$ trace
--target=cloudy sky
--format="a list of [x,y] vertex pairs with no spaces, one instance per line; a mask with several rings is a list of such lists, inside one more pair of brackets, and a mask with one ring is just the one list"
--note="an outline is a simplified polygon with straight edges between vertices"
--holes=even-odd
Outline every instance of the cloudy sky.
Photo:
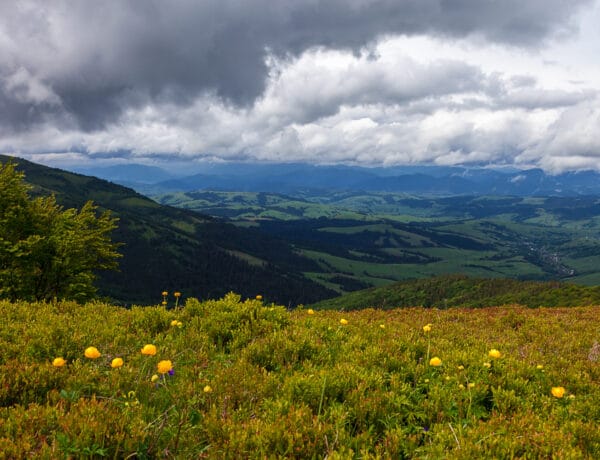
[[376,165],[417,164],[538,166],[552,172],[600,167],[600,0],[301,0],[107,1],[97,2],[0,0],[0,151],[56,166],[130,162],[147,163],[192,160],[245,160]]

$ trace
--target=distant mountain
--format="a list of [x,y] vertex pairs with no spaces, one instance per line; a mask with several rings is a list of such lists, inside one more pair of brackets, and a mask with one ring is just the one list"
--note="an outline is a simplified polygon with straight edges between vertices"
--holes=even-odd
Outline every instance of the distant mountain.
[[67,207],[80,207],[86,200],[92,200],[102,208],[111,210],[120,220],[118,230],[112,235],[115,241],[123,242],[120,272],[105,272],[100,274],[99,285],[100,293],[123,303],[158,303],[162,290],[181,291],[186,297],[215,298],[232,291],[251,298],[260,293],[267,300],[286,305],[311,302],[335,295],[332,291],[305,278],[300,272],[318,270],[317,264],[297,254],[289,243],[263,234],[253,229],[242,229],[198,213],[161,205],[130,189],[103,180],[39,165],[23,160],[0,155],[0,161],[16,161],[19,169],[26,173],[26,181],[34,186],[34,193],[41,194],[55,193],[59,203]]
[[105,167],[83,168],[76,168],[74,172],[103,179],[126,186],[133,185],[153,184],[159,182],[171,180],[177,176],[159,167],[136,164],[123,164],[121,165],[114,165]]
[[87,173],[129,186],[146,195],[156,195],[180,191],[184,192],[204,190],[284,193],[297,195],[299,193],[333,191],[398,192],[441,196],[462,195],[560,196],[600,195],[600,173],[593,171],[570,172],[552,176],[539,169],[524,170],[425,166],[406,166],[369,168],[353,166],[321,166],[304,164],[232,163],[199,165],[200,171],[186,176],[172,175],[159,168],[131,165],[129,169],[124,166],[86,170]]

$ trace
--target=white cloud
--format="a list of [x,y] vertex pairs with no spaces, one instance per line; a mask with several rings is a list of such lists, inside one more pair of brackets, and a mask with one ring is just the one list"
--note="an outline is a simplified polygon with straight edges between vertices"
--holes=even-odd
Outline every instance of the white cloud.
[[[0,100],[13,114],[0,137],[0,152],[27,153],[54,163],[63,151],[65,161],[84,161],[113,152],[116,161],[125,151],[132,160],[172,154],[178,158],[253,159],[271,161],[339,162],[388,165],[402,163],[538,165],[552,171],[587,168],[600,169],[600,65],[596,57],[600,54],[599,1],[572,18],[574,22],[561,22],[549,11],[546,32],[531,26],[531,37],[546,38],[546,47],[530,46],[530,39],[511,40],[507,31],[516,26],[512,16],[496,21],[487,11],[478,11],[489,30],[465,16],[462,32],[455,32],[445,18],[429,36],[424,27],[403,36],[386,29],[383,34],[368,33],[368,48],[344,46],[351,37],[340,38],[346,31],[338,30],[340,46],[327,47],[329,34],[335,30],[312,26],[326,37],[314,44],[302,34],[302,47],[296,49],[292,39],[264,37],[260,54],[271,48],[273,52],[252,65],[248,80],[265,70],[266,79],[248,91],[258,97],[242,105],[221,96],[224,91],[234,92],[247,69],[242,60],[237,68],[223,67],[237,76],[227,83],[226,91],[215,86],[209,60],[194,67],[199,82],[161,68],[174,62],[166,58],[179,42],[178,32],[157,24],[168,36],[163,42],[136,17],[136,21],[126,19],[133,4],[105,11],[107,36],[101,36],[101,46],[94,42],[102,33],[95,21],[88,31],[76,20],[85,8],[70,17],[40,8],[29,8],[38,3],[24,2],[19,17],[29,13],[32,20],[21,29],[0,27],[0,50],[10,57],[0,71]],[[155,46],[166,46],[154,67],[135,54],[137,68],[123,65],[136,47]],[[199,56],[210,55],[209,44],[198,31]],[[134,43],[121,44],[116,37],[129,27]],[[20,55],[11,33],[30,44]],[[71,113],[70,106],[78,96],[89,102]],[[204,32],[218,38],[222,26],[212,25]],[[562,41],[554,41],[552,31],[561,30]],[[533,2],[526,9],[544,8],[541,2]],[[139,77],[145,84],[126,86]],[[183,62],[194,54],[183,49]],[[34,111],[36,106],[52,107],[45,111]],[[93,124],[82,126],[88,115]],[[489,40],[502,32],[504,39]],[[181,91],[187,85],[196,89]]]

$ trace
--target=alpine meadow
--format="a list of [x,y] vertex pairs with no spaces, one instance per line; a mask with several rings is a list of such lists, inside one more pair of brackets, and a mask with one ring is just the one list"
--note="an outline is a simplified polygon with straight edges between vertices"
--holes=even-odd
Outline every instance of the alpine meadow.
[[0,2],[0,460],[42,459],[375,460],[600,459],[600,4],[600,0],[296,0],[106,1],[21,0]]

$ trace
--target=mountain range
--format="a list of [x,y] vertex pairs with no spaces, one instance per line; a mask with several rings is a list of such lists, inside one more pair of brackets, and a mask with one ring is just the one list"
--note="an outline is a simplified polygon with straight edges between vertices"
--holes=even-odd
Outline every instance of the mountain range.
[[[215,298],[232,291],[248,298],[260,294],[267,300],[290,306],[309,304],[356,290],[406,280],[456,273],[477,277],[561,280],[596,286],[600,281],[600,194],[590,195],[598,186],[597,173],[587,172],[548,176],[539,170],[517,171],[471,170],[451,167],[367,168],[281,164],[210,164],[199,177],[139,164],[98,169],[98,175],[110,176],[111,181],[0,156],[0,161],[16,161],[37,194],[53,193],[64,207],[80,207],[89,199],[121,219],[112,239],[123,243],[120,272],[99,273],[100,294],[124,305],[160,302],[162,291],[182,291],[186,297]],[[527,196],[525,190],[544,191],[547,184],[559,184],[564,186],[558,196]],[[490,190],[493,183],[516,196],[466,194],[466,190]],[[264,190],[287,186],[290,194],[243,191],[243,187]],[[345,189],[359,183],[376,185],[384,191],[364,191]],[[140,192],[174,190],[150,199]],[[399,187],[426,192],[414,193],[385,191]],[[201,190],[205,188],[241,189],[235,192]],[[137,191],[114,182],[127,183],[136,187]]]
[[176,191],[214,190],[231,191],[296,193],[300,191],[341,191],[346,190],[372,192],[397,192],[432,195],[500,195],[523,196],[571,196],[600,194],[600,173],[593,171],[567,172],[556,175],[549,174],[540,169],[523,170],[429,166],[401,166],[385,168],[381,167],[373,168],[337,165],[323,166],[293,163],[208,163],[196,165],[196,172],[190,167],[190,174],[171,172],[157,166],[135,165],[117,165],[109,167],[79,169],[78,172],[106,179],[135,189],[147,195],[154,195]]

